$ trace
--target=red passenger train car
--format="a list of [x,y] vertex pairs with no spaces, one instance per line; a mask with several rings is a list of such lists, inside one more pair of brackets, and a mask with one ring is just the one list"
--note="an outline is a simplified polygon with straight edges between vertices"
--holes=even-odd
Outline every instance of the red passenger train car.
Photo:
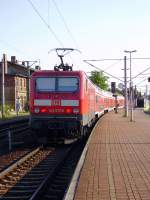
[[[115,100],[111,93],[102,90],[92,83],[83,71],[60,71],[40,70],[42,71],[37,71],[32,74],[30,85],[30,120],[31,128],[36,131],[38,137],[58,137],[63,139],[68,138],[78,138],[85,134],[89,128],[99,116],[109,111],[114,109],[115,105]],[[120,107],[124,105],[124,97],[118,97],[118,102]]]
[[[55,66],[53,71],[51,70],[47,70],[35,71],[32,75],[30,81],[30,126],[35,132],[38,138],[57,138],[61,139],[74,138],[79,138],[87,134],[89,128],[92,126],[96,119],[100,117],[104,113],[114,109],[116,101],[111,92],[107,92],[102,90],[91,82],[91,81],[83,71],[72,71],[72,67],[68,65],[64,65],[63,60],[64,55],[69,54],[67,53],[75,49],[65,48],[59,48],[55,50],[60,58],[61,62],[60,66]],[[123,107],[124,103],[124,99],[121,95],[118,100],[119,107]],[[58,51],[61,51],[65,54],[59,54]]]

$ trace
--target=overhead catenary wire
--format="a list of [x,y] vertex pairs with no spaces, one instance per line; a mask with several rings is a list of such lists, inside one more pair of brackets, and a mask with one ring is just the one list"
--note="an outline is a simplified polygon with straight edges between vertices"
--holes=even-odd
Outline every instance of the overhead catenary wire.
[[143,76],[148,75],[150,74],[150,73],[143,74],[142,72],[142,74]]
[[121,62],[121,60],[118,60],[118,61],[110,65],[103,70],[108,70],[109,69],[115,65]]
[[17,48],[7,42],[5,42],[5,41],[0,39],[0,43],[6,44],[8,46],[13,49],[17,52],[23,54],[23,52],[22,52]]
[[[27,56],[32,56],[28,54],[27,53],[22,51],[22,49],[20,49],[17,47],[1,39],[0,38],[0,43],[8,46],[13,50],[18,53],[21,54],[21,55],[26,57]],[[31,59],[32,59],[32,58],[31,57]]]
[[48,1],[48,26],[50,23],[50,4],[49,0]]
[[108,75],[109,76],[110,76],[122,82],[124,82],[124,81],[117,77],[103,70],[98,67],[97,67],[90,63],[86,60],[83,60],[83,61],[93,67],[99,71],[100,71]]
[[88,62],[93,61],[95,62],[96,61],[120,61],[125,59],[123,58],[114,59],[112,58],[107,58],[109,59],[105,58],[107,59],[87,59],[83,61],[87,62],[86,61]]
[[[109,58],[104,59],[106,58],[102,59],[87,59],[83,61],[85,62],[96,68],[95,66],[90,64],[89,62],[102,61],[113,61],[114,60],[118,61],[125,60],[120,58],[117,59]],[[132,80],[136,78],[143,73],[149,70],[150,68],[149,66],[148,68],[139,73],[135,76],[132,78]],[[143,58],[139,57],[140,58],[131,58],[134,60],[149,60],[150,58],[148,57]],[[108,69],[107,68],[105,69],[100,71],[103,71],[105,73],[105,71],[104,70]],[[115,77],[113,78],[118,78],[116,77]],[[128,58],[127,60],[129,60]]]
[[[84,61],[95,61],[93,62],[98,61],[112,61],[115,60],[113,61],[117,60],[115,61],[119,60],[117,61],[121,60],[120,61],[125,59],[123,58],[103,58],[101,59],[87,59]],[[150,58],[146,57],[148,58],[144,58],[138,57],[140,58],[132,58],[132,60],[150,60]],[[126,58],[126,60],[130,60],[130,58]]]
[[60,10],[55,0],[52,0],[53,3],[62,21],[66,29],[72,40],[75,44],[76,48],[78,48],[78,45],[71,31],[70,30],[70,29],[67,24],[65,19]]
[[141,72],[137,74],[137,75],[132,78],[132,80],[136,78],[143,73],[149,70],[150,68],[149,66],[148,68],[147,68]]
[[[139,85],[143,82],[147,80],[147,78],[146,78],[142,80],[135,85]],[[141,86],[140,85],[140,87],[141,87]]]
[[64,47],[63,43],[62,43],[56,34],[51,27],[42,16],[31,0],[27,0],[31,6],[40,18],[42,21],[46,26],[50,32],[51,34],[52,32],[52,34],[61,47]]

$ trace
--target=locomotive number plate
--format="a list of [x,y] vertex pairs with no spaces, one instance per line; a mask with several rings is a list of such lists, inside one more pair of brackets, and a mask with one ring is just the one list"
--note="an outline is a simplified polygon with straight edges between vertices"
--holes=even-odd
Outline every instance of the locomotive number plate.
[[64,111],[64,109],[59,108],[57,109],[49,109],[49,112],[52,113],[63,113]]

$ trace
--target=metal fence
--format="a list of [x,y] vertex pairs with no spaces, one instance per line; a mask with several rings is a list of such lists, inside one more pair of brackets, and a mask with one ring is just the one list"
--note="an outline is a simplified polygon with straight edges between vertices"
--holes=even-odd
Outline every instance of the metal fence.
[[11,151],[14,146],[23,144],[24,143],[23,138],[24,140],[24,135],[28,130],[29,132],[29,117],[27,117],[20,119],[16,119],[0,123],[0,148],[3,152],[3,150],[9,151],[7,150]]

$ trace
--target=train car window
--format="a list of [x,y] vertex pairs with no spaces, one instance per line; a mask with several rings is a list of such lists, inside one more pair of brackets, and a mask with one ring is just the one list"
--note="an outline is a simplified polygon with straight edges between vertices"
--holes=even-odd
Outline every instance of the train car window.
[[106,103],[110,102],[108,101],[110,100],[105,98],[104,101]]
[[64,77],[60,78],[60,76],[57,80],[58,86],[57,84],[57,89],[58,91],[62,91],[65,92],[65,91],[70,92],[78,90],[79,85],[79,81],[78,78],[70,77]]
[[96,94],[96,103],[98,103],[98,96]]
[[55,84],[56,86],[55,82],[55,78],[49,78],[43,77],[45,78],[37,78],[36,81],[36,90],[39,91],[43,92],[46,91],[44,92],[49,91],[55,91]]
[[74,77],[41,77],[36,79],[36,85],[35,83],[36,89],[39,92],[73,92],[78,90],[79,86],[79,79]]
[[88,82],[86,78],[86,92],[88,89]]

